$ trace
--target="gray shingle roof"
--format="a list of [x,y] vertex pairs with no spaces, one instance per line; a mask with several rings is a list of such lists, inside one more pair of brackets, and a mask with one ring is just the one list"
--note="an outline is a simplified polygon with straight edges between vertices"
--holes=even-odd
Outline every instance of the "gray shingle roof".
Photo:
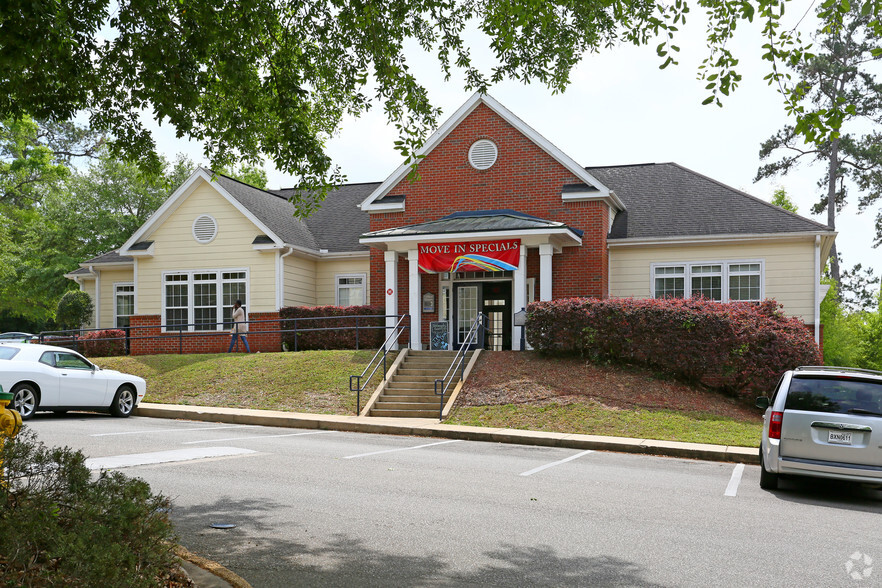
[[[554,228],[570,228],[560,222],[547,220],[513,210],[503,210],[473,211],[455,213],[437,220],[371,232],[363,236],[372,237],[413,236],[481,231],[538,230]],[[582,236],[582,231],[571,229],[577,236]]]
[[618,213],[610,230],[609,239],[693,236],[735,234],[751,234],[831,231],[828,226],[790,212],[674,163],[663,163],[602,167],[587,167],[587,171],[613,190],[625,204],[627,211]]

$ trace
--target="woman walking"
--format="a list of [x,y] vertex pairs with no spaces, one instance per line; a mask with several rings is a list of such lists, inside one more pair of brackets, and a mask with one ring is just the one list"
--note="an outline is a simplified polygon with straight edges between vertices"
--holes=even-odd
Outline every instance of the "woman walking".
[[238,351],[238,345],[237,341],[240,337],[246,349],[246,353],[250,353],[249,344],[246,337],[248,329],[245,313],[240,300],[236,300],[233,307],[232,317],[233,327],[231,331],[232,337],[228,353],[232,352],[235,344]]

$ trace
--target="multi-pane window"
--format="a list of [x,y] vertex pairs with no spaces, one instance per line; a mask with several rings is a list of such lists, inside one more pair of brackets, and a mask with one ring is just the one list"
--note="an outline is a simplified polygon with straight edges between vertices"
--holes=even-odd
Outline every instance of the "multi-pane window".
[[134,284],[115,284],[114,291],[115,327],[120,328],[126,328],[130,326],[130,319],[134,312]]
[[676,298],[701,296],[713,300],[725,302],[732,301],[758,301],[763,297],[762,282],[762,263],[758,261],[719,263],[707,262],[652,265],[652,295],[656,298]]
[[336,276],[336,300],[337,306],[346,306],[361,305],[365,304],[365,274],[354,274],[352,275],[340,275]]
[[189,274],[169,274],[165,276],[165,325],[168,330],[187,330],[187,326],[189,322],[189,308],[190,304],[189,297]]
[[654,292],[656,298],[680,298],[684,297],[685,286],[685,270],[683,266],[661,266],[655,268],[654,275]]
[[164,276],[164,313],[166,330],[212,331],[228,328],[231,320],[233,302],[240,299],[244,307],[247,303],[247,273],[243,271],[205,271],[171,273]]
[[760,264],[756,263],[748,263],[746,264],[729,264],[728,268],[729,280],[728,296],[729,300],[752,301],[760,301],[761,293],[760,281],[761,271]]
[[217,288],[217,273],[197,273],[193,275],[193,303],[195,330],[199,331],[214,330],[218,329]]
[[691,297],[702,296],[709,299],[718,301],[722,300],[722,265],[695,265],[691,267]]

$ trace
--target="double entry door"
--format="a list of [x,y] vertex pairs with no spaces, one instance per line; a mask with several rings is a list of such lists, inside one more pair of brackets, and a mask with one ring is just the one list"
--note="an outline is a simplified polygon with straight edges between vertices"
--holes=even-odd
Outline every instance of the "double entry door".
[[477,338],[471,346],[492,350],[510,350],[512,346],[512,281],[502,281],[459,283],[454,283],[454,327],[453,331],[456,349],[466,340],[479,312],[487,315],[486,330],[479,329]]

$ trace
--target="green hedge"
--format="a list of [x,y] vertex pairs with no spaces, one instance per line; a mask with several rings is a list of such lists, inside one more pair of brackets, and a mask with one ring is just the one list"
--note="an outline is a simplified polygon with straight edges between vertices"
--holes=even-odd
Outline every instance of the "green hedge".
[[811,332],[801,320],[784,316],[776,302],[769,299],[758,303],[721,303],[703,299],[643,299],[621,298],[599,299],[573,298],[530,304],[527,317],[527,337],[533,347],[543,354],[578,354],[597,360],[631,363],[667,372],[693,384],[701,383],[732,393],[770,392],[783,372],[799,365],[820,365],[821,357]]

